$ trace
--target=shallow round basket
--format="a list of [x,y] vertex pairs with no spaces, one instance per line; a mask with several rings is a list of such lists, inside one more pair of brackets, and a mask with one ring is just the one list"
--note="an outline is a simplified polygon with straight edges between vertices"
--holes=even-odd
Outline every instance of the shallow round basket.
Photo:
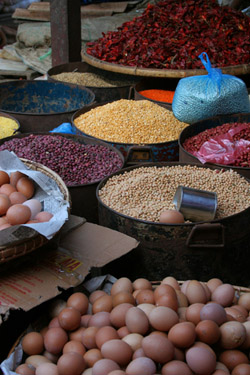
[[[38,331],[42,329],[44,326],[46,321],[46,317],[43,314],[43,316],[36,318],[34,322],[32,322],[34,331]],[[20,343],[22,339],[27,332],[26,329],[25,331],[21,333],[15,341],[9,351],[8,354],[7,358],[9,358],[12,353],[14,353],[15,349]],[[239,296],[245,293],[250,293],[250,288],[245,287],[241,286],[232,285],[234,289],[237,296]],[[160,282],[162,281],[151,281],[152,286],[153,290],[162,283]],[[181,288],[181,285],[185,282],[183,281],[178,281],[179,284]]]
[[[0,264],[7,262],[11,260],[25,255],[39,248],[49,242],[47,238],[31,228],[27,227],[22,227],[22,235],[19,241],[11,242],[5,245],[0,247]],[[64,199],[69,203],[69,207],[68,211],[70,211],[71,201],[70,195],[68,190],[65,184],[59,175],[54,172],[50,169],[42,165],[42,164],[27,160],[27,159],[20,158],[21,161],[30,169],[40,172],[44,174],[55,181],[60,190],[63,195]],[[12,229],[14,227],[5,229],[7,231]]]
[[[129,66],[113,63],[103,61],[96,58],[86,53],[86,48],[81,51],[82,60],[87,63],[97,68],[118,73],[133,75],[144,77],[149,77],[182,78],[192,76],[208,74],[205,69],[185,69],[187,70],[179,69],[162,69],[144,68]],[[243,64],[239,65],[224,67],[220,68],[223,74],[241,75],[250,74],[250,64]]]

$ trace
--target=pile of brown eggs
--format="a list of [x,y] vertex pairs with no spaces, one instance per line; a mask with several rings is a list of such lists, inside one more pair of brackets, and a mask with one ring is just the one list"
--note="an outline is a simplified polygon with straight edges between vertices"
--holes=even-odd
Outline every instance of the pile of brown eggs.
[[0,170],[0,231],[11,226],[15,225],[36,223],[49,221],[53,215],[46,211],[42,211],[42,206],[39,200],[32,198],[35,192],[35,185],[32,179],[31,179],[26,175],[19,171],[11,172],[9,176],[7,172]]
[[211,279],[206,283],[195,280],[188,280],[182,283],[169,275],[157,284],[140,277],[134,281],[122,276],[113,284],[109,294],[101,290],[94,291],[88,297],[79,291],[74,293],[66,300],[56,300],[51,309],[48,325],[40,331],[33,331],[26,334],[21,341],[23,352],[23,362],[16,368],[15,373],[26,375],[156,375],[250,375],[249,351],[250,347],[250,289],[235,287],[216,278]]

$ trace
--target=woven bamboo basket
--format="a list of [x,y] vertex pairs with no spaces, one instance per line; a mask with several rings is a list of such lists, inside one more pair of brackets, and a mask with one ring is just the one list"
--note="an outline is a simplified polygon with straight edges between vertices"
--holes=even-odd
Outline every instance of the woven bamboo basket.
[[[94,67],[108,71],[124,74],[139,76],[144,77],[150,77],[173,78],[182,78],[191,76],[204,75],[208,72],[204,69],[188,69],[184,70],[180,69],[163,69],[141,68],[135,67],[125,66],[118,64],[106,62],[98,59],[86,53],[86,49],[82,49],[81,54],[82,60]],[[250,72],[250,64],[243,64],[239,65],[217,68],[220,68],[223,74],[227,74],[239,76],[249,74]]]
[[[27,238],[23,239],[12,244],[11,243],[1,247],[0,250],[0,264],[4,263],[32,252],[33,251],[46,244],[49,240],[44,236],[32,229],[26,227],[27,231]],[[62,193],[65,200],[69,203],[69,207],[68,211],[70,211],[71,204],[71,200],[70,195],[68,189],[63,181],[59,175],[50,169],[43,165],[26,159],[20,158],[20,159],[28,168],[42,173],[54,180]]]
[[[241,286],[231,285],[234,287],[235,291],[235,293],[239,296],[242,294],[246,293],[250,293],[250,288],[245,287]],[[20,343],[22,339],[26,333],[26,331],[19,336],[12,346],[8,354],[8,358],[13,353],[15,349]],[[44,315],[42,318],[38,318],[34,323],[34,330],[39,330],[44,327]],[[154,290],[159,284],[160,286],[161,282],[159,281],[151,281],[151,283]],[[179,285],[181,286],[184,282],[185,281],[178,281]]]

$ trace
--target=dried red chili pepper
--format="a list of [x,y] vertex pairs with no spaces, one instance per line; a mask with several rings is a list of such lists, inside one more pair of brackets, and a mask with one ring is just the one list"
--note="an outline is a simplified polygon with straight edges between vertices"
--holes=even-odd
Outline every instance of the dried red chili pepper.
[[243,13],[228,7],[222,7],[214,0],[175,0],[164,0],[154,5],[149,4],[141,16],[124,23],[115,31],[110,31],[94,42],[87,43],[87,54],[104,61],[130,66],[135,66],[145,68],[176,69],[196,69],[204,68],[197,56],[202,52],[207,52],[212,65],[218,67],[231,66],[250,63],[250,18]]

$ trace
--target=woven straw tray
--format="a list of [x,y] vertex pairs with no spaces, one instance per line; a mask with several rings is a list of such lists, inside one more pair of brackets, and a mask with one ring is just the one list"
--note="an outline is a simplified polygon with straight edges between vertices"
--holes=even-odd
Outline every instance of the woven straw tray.
[[[147,77],[175,78],[182,78],[190,76],[203,75],[207,74],[207,71],[204,69],[189,69],[185,70],[177,69],[162,69],[140,68],[120,65],[120,64],[111,63],[100,60],[86,53],[85,48],[81,52],[82,60],[90,65],[103,70],[119,73],[138,76]],[[240,65],[224,67],[221,68],[223,74],[240,75],[250,74],[250,64],[243,64],[245,65]]]
[[[34,322],[34,330],[38,330],[38,331],[44,327],[44,322],[46,321],[46,317],[43,316],[39,318]],[[12,346],[9,352],[7,357],[8,357],[13,353],[15,349],[20,343],[22,339],[27,332],[26,331],[19,335],[19,336]],[[232,285],[234,287],[235,291],[238,295],[240,295],[244,293],[250,293],[250,288],[240,286]],[[151,281],[151,282],[153,289],[162,283],[159,281]],[[179,285],[181,286],[184,282],[185,281],[178,281]]]
[[[6,244],[5,246],[1,246],[0,251],[0,264],[4,263],[16,258],[20,257],[33,251],[37,249],[45,244],[49,241],[47,238],[31,228],[25,227],[20,227],[20,240],[15,242]],[[69,202],[69,208],[71,205],[71,201],[69,192],[65,184],[59,175],[48,168],[39,163],[34,162],[26,159],[20,158],[21,161],[30,169],[43,173],[55,181],[57,184],[66,201]],[[6,231],[10,229],[8,228]]]

